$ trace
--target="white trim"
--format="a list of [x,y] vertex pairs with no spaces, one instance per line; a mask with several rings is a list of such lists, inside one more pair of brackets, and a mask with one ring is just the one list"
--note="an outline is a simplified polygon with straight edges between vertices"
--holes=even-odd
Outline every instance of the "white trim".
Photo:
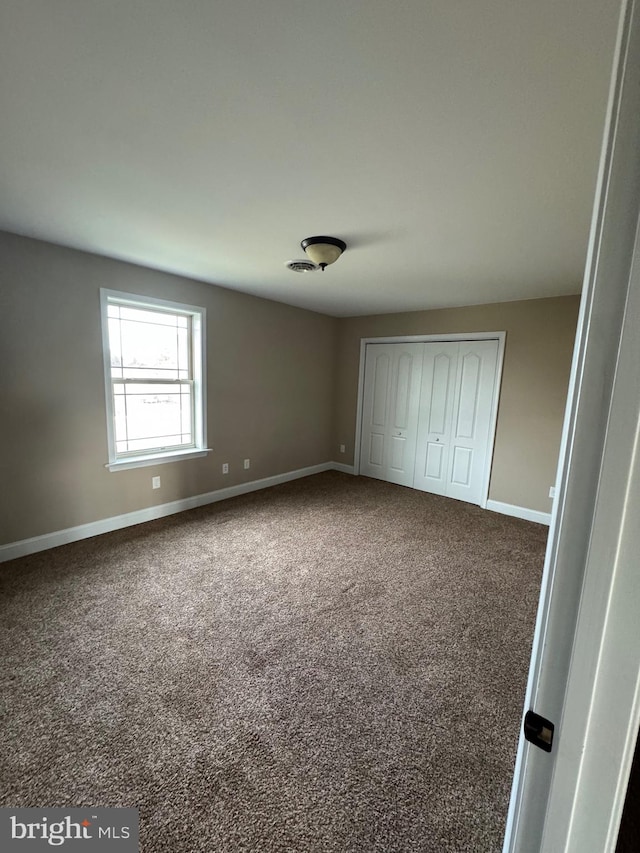
[[480,332],[400,336],[394,336],[362,338],[360,344],[360,355],[354,457],[354,474],[360,474],[360,459],[362,435],[362,410],[363,406],[366,351],[367,344],[419,343],[498,340],[498,348],[490,427],[489,449],[486,456],[483,491],[480,506],[485,509],[487,505],[491,470],[493,459],[499,402],[499,395],[502,378],[506,337],[506,331],[497,331],[493,332]]
[[334,470],[351,475],[355,475],[355,469],[353,465],[349,465],[342,463],[336,462],[332,462],[330,467]]
[[112,463],[106,463],[104,467],[112,472],[168,463],[188,459],[203,457],[212,452],[212,448],[205,448],[201,449],[191,449],[179,451],[171,451],[164,454],[158,454],[141,458],[128,459],[124,458]]
[[[0,563],[98,535],[160,518],[194,508],[216,502],[329,470],[333,470],[355,476],[355,466],[332,461],[236,485],[167,503],[152,506],[120,515],[14,542],[0,545]],[[545,513],[496,501],[488,500],[486,509],[535,522],[548,525],[550,520],[550,514]]]
[[[563,715],[563,724],[546,821],[543,849],[555,850],[557,838],[566,839],[566,853],[584,851],[590,846],[604,853],[614,853],[640,721],[640,624],[637,611],[640,592],[637,558],[640,542],[640,530],[637,523],[640,494],[640,390],[637,367],[640,356],[640,228],[636,238],[635,259],[630,276],[630,291],[626,307],[599,484]],[[564,811],[558,815],[556,804],[560,791],[567,796]],[[571,816],[568,829],[563,825],[568,812]],[[573,721],[564,728],[565,719]]]
[[485,462],[484,485],[483,496],[480,506],[487,509],[492,466],[496,435],[500,393],[503,372],[506,335],[505,331],[497,333],[498,345],[497,359],[493,392],[492,408],[489,433],[489,451],[486,456]]
[[361,339],[360,346],[359,371],[358,382],[356,420],[356,427],[354,445],[354,474],[360,475],[360,460],[361,454],[363,407],[366,358],[366,344],[375,339]]
[[98,535],[163,517],[276,485],[333,469],[342,470],[350,466],[337,467],[337,463],[327,462],[316,465],[236,485],[167,503],[152,506],[124,514],[18,541],[0,546],[0,562],[6,561]]
[[489,499],[486,504],[486,509],[492,511],[549,526],[551,519],[551,513],[544,512]]
[[106,420],[107,436],[107,449],[109,464],[116,459],[114,432],[114,412],[113,397],[111,389],[111,375],[108,320],[108,300],[113,291],[101,287],[99,296],[100,300],[101,333],[102,341]]
[[[332,461],[229,487],[163,504],[148,507],[128,513],[6,544],[0,546],[0,563],[87,538],[156,519],[216,502],[329,470],[334,470],[351,475],[355,475],[354,466]],[[550,515],[529,509],[495,501],[488,501],[486,509],[544,524],[549,524]]]
[[[640,177],[637,167],[640,114],[636,106],[640,78],[640,11],[635,0],[623,0],[610,91],[560,455],[557,482],[524,709],[532,708],[557,724],[553,751],[548,755],[520,738],[502,853],[566,853],[583,850],[613,853],[640,714],[637,690],[640,679],[638,667],[637,604],[640,591],[635,542],[630,560],[628,548],[634,528],[632,490],[637,484],[637,438],[631,434],[638,412],[637,352],[631,379],[616,380],[615,371],[638,329],[637,302],[635,321],[623,330],[626,299],[640,288],[640,282],[630,274],[640,199]],[[624,407],[624,419],[618,420],[620,407]]]
[[478,332],[460,333],[430,334],[407,336],[389,336],[362,338],[360,343],[367,344],[420,343],[429,342],[457,342],[464,341],[505,339],[507,333],[503,331],[498,331],[494,332]]

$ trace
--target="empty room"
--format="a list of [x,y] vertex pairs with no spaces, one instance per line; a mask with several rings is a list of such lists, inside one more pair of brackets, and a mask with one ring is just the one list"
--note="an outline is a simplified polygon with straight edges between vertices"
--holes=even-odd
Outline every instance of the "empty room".
[[[586,541],[598,545],[598,494],[606,506],[606,453],[624,377],[624,328],[628,312],[636,179],[625,177],[637,122],[625,98],[624,45],[638,27],[619,2],[303,3],[216,0],[210,3],[11,0],[0,10],[0,63],[3,140],[0,152],[0,293],[3,487],[0,514],[1,678],[0,836],[3,850],[82,846],[90,838],[113,850],[336,853],[554,850],[546,800],[534,791],[564,777],[562,720],[569,720],[577,639],[590,588]],[[622,726],[616,807],[619,821],[633,747]]]

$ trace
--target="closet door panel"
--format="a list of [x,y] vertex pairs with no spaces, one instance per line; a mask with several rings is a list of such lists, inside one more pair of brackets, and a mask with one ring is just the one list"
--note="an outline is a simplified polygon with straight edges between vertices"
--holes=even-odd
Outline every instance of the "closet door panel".
[[446,495],[472,503],[479,504],[484,494],[487,456],[489,452],[489,443],[498,347],[497,340],[461,342],[460,347],[454,396],[455,400],[452,429],[450,463]]
[[480,357],[474,352],[467,352],[459,359],[460,380],[459,397],[456,408],[457,415],[454,433],[456,438],[467,439],[473,439],[475,435],[477,426],[478,396],[480,391],[479,379],[481,367]]
[[425,461],[424,478],[439,482],[443,480],[446,470],[446,454],[444,445],[433,442],[428,444],[425,456]]
[[447,481],[449,465],[449,451],[458,347],[457,343],[425,343],[420,400],[420,410],[414,479],[414,488],[439,494],[446,494]]
[[457,446],[453,448],[452,455],[453,462],[450,481],[452,485],[456,486],[471,487],[472,464],[473,460],[472,452],[467,448]]
[[373,395],[371,425],[383,429],[385,425],[388,401],[390,366],[391,359],[387,352],[373,353],[373,384],[372,393]]
[[363,411],[366,417],[363,426],[361,457],[361,472],[375,477],[383,476],[384,468],[384,443],[387,419],[391,371],[391,355],[384,347],[372,346],[368,352],[366,367]]
[[383,435],[371,432],[368,460],[368,464],[371,466],[377,466],[380,471],[384,463],[384,437]]
[[363,408],[362,443],[360,466],[361,474],[404,485],[412,486],[417,430],[420,383],[422,369],[423,343],[413,344],[376,344],[367,346]]

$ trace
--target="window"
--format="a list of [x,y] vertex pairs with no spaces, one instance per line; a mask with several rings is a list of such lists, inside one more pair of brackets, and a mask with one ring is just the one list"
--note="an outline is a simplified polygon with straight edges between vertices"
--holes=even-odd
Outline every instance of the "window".
[[206,454],[204,383],[204,341],[205,309],[186,305],[112,291],[101,290],[107,414],[110,471]]

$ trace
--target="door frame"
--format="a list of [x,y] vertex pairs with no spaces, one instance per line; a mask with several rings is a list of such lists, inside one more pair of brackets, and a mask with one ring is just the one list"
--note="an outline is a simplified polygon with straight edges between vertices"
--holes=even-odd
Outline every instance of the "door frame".
[[577,853],[586,849],[614,853],[640,719],[640,633],[637,616],[640,587],[637,559],[640,542],[637,508],[640,497],[640,387],[638,381],[640,298],[640,113],[636,107],[640,80],[640,2],[623,0],[598,178],[560,457],[558,485],[551,523],[524,707],[556,723],[552,752],[543,752],[520,737],[502,853]]
[[473,341],[494,340],[498,342],[497,361],[493,392],[488,448],[483,475],[482,499],[480,505],[483,509],[487,507],[490,480],[495,442],[495,437],[506,340],[506,331],[483,332],[390,336],[362,338],[360,342],[360,354],[355,441],[354,450],[354,475],[360,475],[364,387],[367,346],[377,344],[434,343]]

